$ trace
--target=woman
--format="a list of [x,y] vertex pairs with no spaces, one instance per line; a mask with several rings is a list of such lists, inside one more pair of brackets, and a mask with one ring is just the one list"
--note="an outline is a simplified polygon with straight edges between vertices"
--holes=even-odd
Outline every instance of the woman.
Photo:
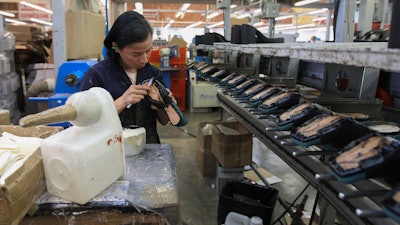
[[164,84],[161,72],[155,67],[148,63],[149,58],[153,47],[153,29],[141,14],[134,11],[129,11],[120,15],[115,21],[104,41],[104,44],[107,49],[107,54],[108,58],[97,63],[88,70],[83,78],[80,90],[86,90],[92,87],[101,87],[109,91],[112,96],[123,127],[134,125],[143,126],[146,130],[146,143],[160,143],[159,137],[157,131],[157,119],[163,125],[167,124],[168,118],[159,110],[151,104],[149,100],[145,97],[150,89],[147,83],[152,77]]

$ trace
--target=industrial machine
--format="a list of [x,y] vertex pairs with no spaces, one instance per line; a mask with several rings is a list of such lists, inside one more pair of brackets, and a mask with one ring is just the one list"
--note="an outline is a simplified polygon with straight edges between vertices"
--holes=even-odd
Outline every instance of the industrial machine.
[[[72,61],[68,61],[64,63],[60,66],[59,71],[57,75],[55,87],[53,96],[47,97],[30,97],[28,101],[48,101],[48,109],[53,108],[59,106],[64,105],[67,99],[73,94],[79,91],[81,81],[86,71],[92,66],[98,62],[95,60],[74,60]],[[56,124],[67,127],[71,125],[68,123],[63,123],[61,124]]]
[[169,68],[170,66],[170,59],[175,57],[180,57],[180,53],[178,44],[174,44],[167,47],[163,48],[160,49],[160,67],[163,68]]
[[[115,107],[110,107],[113,103],[113,98],[107,90],[99,87],[94,87],[86,91],[82,91],[69,95],[63,105],[21,118],[20,125],[24,127],[60,122],[69,121],[73,126],[58,133],[46,139],[41,142],[41,150],[43,161],[46,180],[47,191],[51,194],[80,204],[84,204],[101,192],[119,178],[123,176],[125,171],[124,143],[122,139],[122,127]],[[65,101],[64,96],[59,98],[60,101]]]

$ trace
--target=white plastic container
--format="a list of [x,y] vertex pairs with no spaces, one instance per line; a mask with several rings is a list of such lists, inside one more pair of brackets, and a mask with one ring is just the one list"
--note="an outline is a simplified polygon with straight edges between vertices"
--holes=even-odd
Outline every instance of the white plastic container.
[[136,155],[140,153],[144,150],[144,146],[146,142],[146,132],[145,128],[138,126],[133,126],[131,127],[124,127],[123,130],[123,136],[124,146],[125,156],[131,156]]
[[263,225],[263,221],[262,218],[261,218],[257,216],[254,216],[250,218],[250,225]]
[[225,225],[250,225],[250,218],[245,215],[239,213],[233,212],[229,212],[225,220]]
[[41,149],[45,172],[47,189],[49,193],[80,204],[84,204],[97,195],[122,176],[125,174],[125,160],[122,136],[122,127],[112,97],[105,89],[95,87],[87,91],[75,93],[68,98],[66,104],[72,104],[77,110],[77,116],[75,120],[69,122],[75,125],[43,140],[41,144]]

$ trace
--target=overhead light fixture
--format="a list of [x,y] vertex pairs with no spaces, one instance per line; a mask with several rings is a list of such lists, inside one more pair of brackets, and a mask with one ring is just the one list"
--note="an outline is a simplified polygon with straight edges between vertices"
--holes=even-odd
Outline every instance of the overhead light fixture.
[[53,14],[53,11],[42,7],[34,4],[29,3],[24,1],[20,1],[19,3],[25,6],[39,10],[49,14]]
[[208,17],[205,18],[209,19],[213,18],[221,14],[219,12],[215,12],[213,13],[212,13],[206,16]]
[[235,17],[238,19],[241,19],[246,18],[250,16],[250,14],[246,13],[242,13],[244,14],[239,14],[241,15]]
[[200,21],[195,23],[194,23],[186,27],[186,28],[190,28],[195,27],[202,24],[203,22],[204,21]]
[[259,8],[255,10],[252,12],[256,15],[261,13],[263,11]]
[[[323,21],[328,19],[325,17],[318,17],[320,18],[316,18],[311,21],[317,22],[315,21]],[[333,16],[330,17],[333,18]]]
[[27,23],[22,21],[6,18],[5,17],[5,21],[9,23],[12,23],[22,25],[27,24]]
[[280,16],[274,19],[277,20],[282,20],[292,18],[295,16],[293,15],[287,15],[283,16]]
[[293,5],[296,6],[301,6],[316,2],[320,1],[321,0],[305,0],[297,2]]
[[139,2],[136,2],[135,5],[135,11],[141,14],[143,14],[143,3]]
[[253,26],[256,27],[264,25],[263,21],[259,21],[261,22],[254,23]]
[[2,15],[10,17],[15,17],[15,14],[3,11],[0,11],[0,15]]
[[220,22],[215,23],[207,27],[210,28],[211,28],[219,26],[224,24],[224,21],[220,21]]
[[184,13],[184,11],[188,9],[189,8],[191,4],[190,3],[187,3],[183,4],[179,10],[180,11],[175,14],[175,18],[182,17],[183,17]]
[[164,27],[167,28],[169,28],[171,25],[172,24],[176,21],[175,20],[171,20],[173,19],[169,20],[168,24]]
[[53,25],[53,23],[46,21],[38,19],[32,18],[31,17],[30,21],[46,25],[51,26]]
[[324,9],[310,11],[308,12],[303,13],[300,15],[313,15],[322,13],[326,13],[328,9],[326,8],[322,8]]
[[311,24],[298,25],[297,27],[292,25],[283,27],[277,27],[276,25],[276,30],[284,30],[297,29],[302,28],[315,27],[315,24],[311,23]]

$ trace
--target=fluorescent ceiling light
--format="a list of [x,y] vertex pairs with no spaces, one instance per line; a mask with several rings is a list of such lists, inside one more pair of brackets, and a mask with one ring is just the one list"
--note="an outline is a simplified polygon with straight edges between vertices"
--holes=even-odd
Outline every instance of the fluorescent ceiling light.
[[37,5],[29,3],[24,1],[20,1],[19,3],[21,4],[29,7],[32,8],[45,12],[49,14],[53,14],[52,10],[47,9]]
[[5,18],[5,21],[11,23],[22,25],[26,24],[27,23],[22,21],[11,19]]
[[222,21],[215,23],[207,27],[210,28],[211,28],[219,26],[225,23],[223,22],[225,21]]
[[261,13],[261,9],[260,8],[255,10],[254,11],[254,12],[252,13],[257,14]]
[[209,19],[213,18],[219,15],[221,13],[217,12],[213,12],[215,13],[212,13],[206,16],[208,17],[205,18]]
[[303,0],[305,1],[300,1],[295,3],[294,6],[301,6],[316,2],[320,1],[318,0]]
[[325,13],[328,9],[326,8],[322,8],[324,9],[310,11],[308,12],[303,13],[305,14],[300,14],[303,15],[312,15],[321,13]]
[[183,17],[184,13],[185,10],[189,8],[191,4],[190,3],[187,3],[183,4],[179,10],[180,11],[175,14],[175,18],[182,17]]
[[[328,19],[325,17],[318,17],[320,18],[316,18],[311,21],[317,22],[315,21],[323,21]],[[333,18],[333,17],[334,16],[330,17]]]
[[243,13],[245,14],[242,14],[236,17],[238,19],[242,19],[250,16],[251,15],[247,13]]
[[38,19],[32,18],[31,17],[30,21],[46,25],[50,26],[54,25],[50,22]]
[[304,28],[311,27],[315,27],[315,24],[311,23],[313,24],[309,24],[299,25],[297,27],[292,25],[284,27],[279,27],[275,30],[280,30],[295,29]]
[[203,22],[204,21],[200,21],[195,23],[194,23],[186,27],[186,28],[190,28],[195,27],[202,24]]
[[261,20],[261,22],[254,23],[253,26],[256,27],[264,25],[264,24]]
[[135,5],[135,11],[136,11],[141,14],[143,14],[143,4],[140,2],[136,2]]
[[276,25],[275,28],[277,28],[290,27],[294,25],[290,24],[283,24],[281,25]]
[[169,28],[171,25],[172,24],[176,21],[175,20],[171,20],[173,19],[169,20],[168,24],[164,27],[167,28]]
[[3,11],[0,11],[0,15],[2,15],[10,17],[15,17],[15,14]]
[[287,15],[283,16],[280,16],[274,19],[277,20],[282,20],[294,17],[294,15]]

